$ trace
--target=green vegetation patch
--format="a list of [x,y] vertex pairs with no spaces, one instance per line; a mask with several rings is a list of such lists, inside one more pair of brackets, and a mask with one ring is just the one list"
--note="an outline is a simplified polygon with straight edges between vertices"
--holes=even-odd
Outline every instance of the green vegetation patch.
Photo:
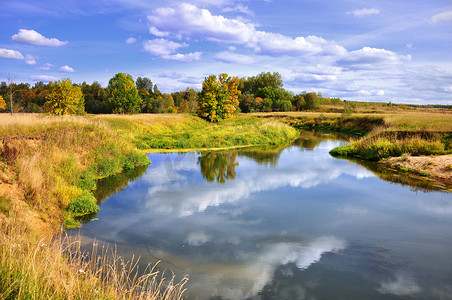
[[138,136],[136,140],[137,147],[143,149],[195,149],[229,147],[249,145],[281,145],[290,143],[297,138],[299,134],[297,130],[285,124],[273,121],[260,119],[255,117],[237,117],[239,118],[228,119],[214,124],[201,120],[195,122],[180,124],[175,128],[167,127],[163,130],[143,134]]
[[452,148],[450,144],[445,142],[443,134],[439,133],[427,132],[421,131],[417,132],[409,131],[385,131],[381,130],[372,133],[365,137],[358,140],[354,141],[348,145],[335,148],[330,151],[330,155],[344,157],[353,157],[373,161],[378,161],[385,158],[400,156],[407,153],[414,156],[448,154],[452,153]]
[[100,210],[96,203],[96,199],[91,192],[84,191],[81,195],[74,200],[68,207],[67,210],[72,213],[73,216],[77,217],[96,213]]

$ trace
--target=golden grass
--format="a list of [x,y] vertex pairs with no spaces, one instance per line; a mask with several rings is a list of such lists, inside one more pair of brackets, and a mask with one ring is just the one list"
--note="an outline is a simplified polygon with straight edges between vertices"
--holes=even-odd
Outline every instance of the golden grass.
[[91,255],[88,260],[87,253],[82,253],[80,246],[80,241],[62,237],[52,240],[42,237],[34,237],[29,234],[27,226],[11,218],[2,220],[0,224],[0,299],[181,299],[185,290],[184,286],[188,278],[184,278],[176,284],[174,276],[165,281],[165,275],[156,269],[156,265],[144,271],[144,275],[139,275],[137,267],[138,260],[125,261],[107,246],[102,248],[99,254],[97,244],[93,245]]

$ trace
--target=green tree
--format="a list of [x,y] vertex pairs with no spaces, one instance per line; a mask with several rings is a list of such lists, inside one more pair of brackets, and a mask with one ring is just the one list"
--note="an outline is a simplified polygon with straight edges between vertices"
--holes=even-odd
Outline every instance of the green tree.
[[108,89],[110,95],[109,100],[113,106],[113,111],[116,113],[138,113],[140,110],[141,99],[136,88],[133,80],[131,75],[122,73],[117,73],[114,77],[110,79]]
[[283,87],[283,82],[280,73],[276,72],[271,73],[269,72],[262,72],[256,76],[245,78],[240,78],[239,90],[244,94],[256,94],[259,89],[262,88],[279,89]]
[[151,80],[150,79],[146,77],[142,78],[143,77],[138,77],[136,81],[136,86],[137,90],[141,90],[143,89],[147,90],[147,91],[152,93],[152,89],[153,85]]
[[239,104],[238,97],[241,92],[237,89],[239,81],[237,77],[229,77],[228,74],[223,73],[218,76],[218,81],[216,75],[212,75],[204,79],[201,95],[199,99],[200,106],[199,111],[200,116],[205,118],[213,122],[217,122],[221,119],[233,117],[235,112],[237,109]]
[[304,97],[305,103],[304,108],[309,110],[310,109],[314,109],[318,107],[319,105],[319,100],[316,94],[317,93],[310,92],[312,93],[307,93]]
[[163,99],[160,105],[160,111],[163,112],[168,112],[168,110],[169,108],[174,106],[174,102],[173,98],[171,94],[163,94]]
[[198,110],[198,92],[196,91],[192,88],[187,88],[186,93],[186,98],[188,102],[189,106],[190,112],[197,112]]
[[44,104],[52,113],[57,115],[74,114],[80,114],[84,113],[84,97],[81,89],[79,86],[73,85],[69,79],[63,79],[65,80],[55,82],[50,84],[50,92],[45,99],[49,100]]

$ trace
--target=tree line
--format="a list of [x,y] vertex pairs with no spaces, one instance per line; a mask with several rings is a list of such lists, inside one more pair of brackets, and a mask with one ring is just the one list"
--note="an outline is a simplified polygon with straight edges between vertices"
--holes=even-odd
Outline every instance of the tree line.
[[232,116],[237,113],[283,111],[295,111],[316,109],[319,105],[339,105],[343,102],[338,98],[323,98],[321,93],[307,92],[296,94],[284,89],[281,75],[277,72],[263,72],[255,76],[239,78],[226,75],[228,74],[212,75],[205,78],[201,91],[197,91],[191,88],[182,91],[170,93],[163,93],[159,91],[158,86],[146,77],[139,77],[134,81],[131,75],[122,73],[117,74],[109,80],[108,87],[104,88],[97,82],[76,84],[67,79],[46,83],[38,82],[32,87],[28,83],[0,82],[0,111],[37,113],[38,112],[47,112],[59,115],[68,114],[81,114],[85,113],[96,114],[125,113],[197,113],[201,116],[214,122]]

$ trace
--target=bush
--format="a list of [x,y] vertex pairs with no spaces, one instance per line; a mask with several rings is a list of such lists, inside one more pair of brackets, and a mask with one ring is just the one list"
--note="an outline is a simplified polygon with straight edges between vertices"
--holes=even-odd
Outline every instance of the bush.
[[133,152],[123,158],[123,168],[126,170],[134,169],[135,167],[148,165],[150,162],[149,158],[146,156],[137,152]]
[[82,174],[79,179],[78,183],[78,187],[79,187],[84,190],[92,190],[96,189],[96,181],[95,174],[91,171],[86,170],[82,172]]
[[90,192],[86,191],[84,191],[81,195],[74,200],[68,207],[68,211],[72,213],[75,216],[82,216],[96,213],[99,211],[99,207],[97,206],[95,197]]

